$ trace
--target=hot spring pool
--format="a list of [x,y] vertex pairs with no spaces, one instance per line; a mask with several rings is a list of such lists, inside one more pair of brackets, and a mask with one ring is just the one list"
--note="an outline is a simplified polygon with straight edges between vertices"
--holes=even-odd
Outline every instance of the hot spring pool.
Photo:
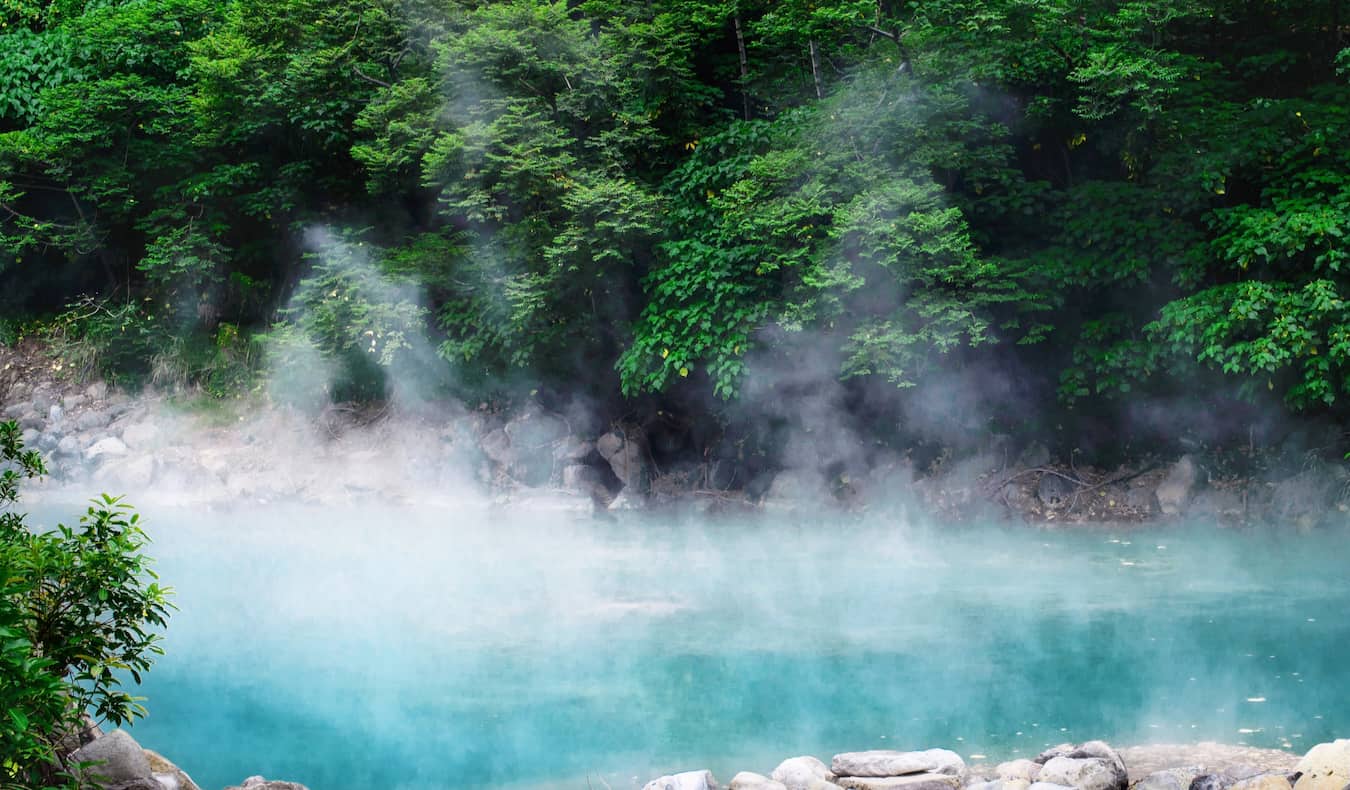
[[925,529],[898,517],[865,521],[767,518],[737,523],[600,522],[547,514],[376,508],[259,507],[221,513],[144,509],[161,577],[178,591],[166,653],[142,687],[151,715],[134,726],[138,740],[175,760],[208,790],[257,774],[303,782],[315,790],[382,788],[630,788],[664,772],[708,767],[724,781],[739,769],[767,773],[783,757],[862,749],[943,746],[996,761],[1058,742],[1102,737],[1115,743],[1215,740],[1302,750],[1350,730],[1350,591],[1346,534],[1234,533],[1201,524],[1164,530]]

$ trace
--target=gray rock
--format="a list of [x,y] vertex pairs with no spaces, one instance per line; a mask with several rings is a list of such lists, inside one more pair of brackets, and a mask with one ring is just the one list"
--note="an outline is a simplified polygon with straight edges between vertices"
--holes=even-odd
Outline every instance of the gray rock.
[[1168,769],[1152,772],[1137,783],[1132,790],[1187,790],[1196,773],[1195,770],[1179,768],[1175,769]]
[[1074,790],[1067,786],[1046,782],[1036,782],[1029,786],[1028,790]]
[[996,775],[1002,780],[1024,780],[1030,782],[1037,781],[1042,766],[1028,759],[1019,759],[999,764],[996,769]]
[[50,424],[58,424],[63,420],[65,413],[63,408],[60,405],[54,404],[47,409],[47,419]]
[[930,773],[919,773],[900,776],[870,777],[856,776],[840,776],[834,782],[845,790],[894,790],[899,787],[908,790],[954,790],[960,786],[959,778],[953,775]]
[[46,421],[43,415],[35,411],[28,410],[18,418],[18,423],[21,429],[38,429],[45,426]]
[[1037,497],[1044,507],[1051,508],[1065,507],[1071,504],[1077,485],[1058,474],[1046,472],[1040,476],[1036,491]]
[[6,405],[3,413],[6,418],[13,420],[17,419],[29,410],[30,404],[23,402],[17,402]]
[[554,458],[560,461],[569,462],[581,462],[595,451],[595,443],[572,436],[565,439],[558,444],[554,451]]
[[108,425],[112,419],[111,415],[103,411],[87,411],[82,413],[76,418],[75,423],[79,430],[83,431],[87,431],[100,429]]
[[61,402],[64,408],[68,411],[76,408],[84,404],[88,398],[82,394],[70,394],[62,397]]
[[509,466],[515,458],[513,452],[510,438],[504,429],[499,428],[485,434],[480,442],[480,448],[485,456],[495,463],[501,466]]
[[37,438],[36,445],[38,449],[44,452],[51,452],[55,451],[59,444],[60,438],[56,434],[48,432],[42,434]]
[[1051,461],[1051,454],[1046,445],[1038,441],[1033,441],[1022,450],[1017,459],[1017,465],[1028,469],[1043,467]]
[[106,397],[108,392],[108,387],[106,383],[102,381],[98,381],[90,384],[85,390],[85,395],[92,401],[97,401]]
[[592,495],[599,495],[607,492],[601,472],[594,467],[582,464],[574,464],[564,467],[562,475],[562,485],[566,489]]
[[930,750],[905,752],[889,750],[875,750],[839,754],[834,756],[829,770],[837,776],[870,777],[890,777],[927,772],[955,775],[961,774],[965,768],[964,761],[953,752],[943,749],[928,749]]
[[1039,774],[1039,781],[1073,787],[1083,790],[1124,790],[1128,785],[1128,777],[1122,764],[1105,757],[1080,757],[1056,756],[1044,763]]
[[644,785],[643,790],[718,790],[719,787],[710,771],[700,770],[665,776],[653,780]]
[[93,477],[97,483],[112,484],[125,490],[139,492],[147,490],[155,479],[158,464],[154,456],[145,455],[126,459],[120,459],[103,463]]
[[80,443],[76,437],[67,435],[61,438],[57,444],[56,453],[61,456],[75,456],[80,454]]
[[103,456],[117,457],[124,456],[128,453],[128,448],[121,440],[115,437],[107,437],[96,442],[85,450],[84,456],[86,460],[93,460]]
[[152,780],[151,766],[142,748],[126,731],[120,729],[107,733],[70,754],[70,762],[98,762],[84,773],[88,777],[99,777],[105,785],[130,782],[137,780]]
[[309,790],[306,786],[294,782],[275,780],[268,780],[260,776],[251,776],[243,781],[242,785],[226,788],[226,790]]
[[160,433],[159,428],[148,420],[128,425],[121,433],[122,440],[130,447],[136,449],[146,449],[155,445]]
[[200,790],[190,776],[176,765],[156,752],[146,749],[144,753],[151,767],[153,777],[159,784],[162,790]]
[[759,774],[743,771],[733,777],[728,786],[728,790],[787,790],[784,784]]
[[635,430],[628,431],[610,431],[599,438],[596,442],[596,449],[601,456],[610,466],[615,475],[626,488],[640,494],[647,493],[650,483],[650,472],[648,468],[645,449],[641,441],[639,432]]
[[504,429],[517,453],[539,453],[565,438],[571,433],[566,422],[558,417],[535,411],[525,413],[509,421]]
[[1230,786],[1229,790],[1290,790],[1291,785],[1287,777],[1282,774],[1271,774],[1267,773],[1241,779]]
[[1188,787],[1188,790],[1227,790],[1233,782],[1230,778],[1222,774],[1207,773],[1194,777]]
[[26,428],[20,433],[20,438],[25,447],[33,447],[36,443],[40,435],[39,431],[33,428]]
[[1197,476],[1197,469],[1192,456],[1184,455],[1175,462],[1155,491],[1155,495],[1160,511],[1165,515],[1179,515],[1190,501]]
[[54,400],[50,392],[45,387],[35,392],[32,401],[33,409],[39,412],[47,412],[54,403]]
[[760,504],[765,510],[790,511],[802,507],[812,507],[824,502],[830,501],[833,497],[823,477],[819,474],[808,470],[791,469],[782,471],[773,476],[772,481],[764,492]]
[[787,759],[781,762],[770,775],[771,779],[784,784],[788,790],[805,790],[814,782],[833,782],[835,777],[821,760],[813,756],[802,756]]

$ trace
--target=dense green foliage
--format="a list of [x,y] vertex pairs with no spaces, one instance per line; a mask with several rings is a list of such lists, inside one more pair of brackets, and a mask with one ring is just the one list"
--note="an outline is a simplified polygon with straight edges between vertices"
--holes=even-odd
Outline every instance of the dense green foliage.
[[83,711],[115,726],[144,713],[136,698],[123,689],[124,678],[138,682],[160,651],[156,630],[166,625],[169,591],[158,584],[142,550],[147,541],[135,514],[121,501],[106,496],[94,502],[76,528],[61,525],[46,531],[33,531],[16,509],[20,480],[43,472],[42,460],[35,452],[23,450],[16,423],[0,422],[0,550],[0,787],[67,786],[56,748],[64,734],[79,730]]
[[[53,310],[83,294],[119,294],[139,324],[202,349],[218,348],[220,326],[263,332],[282,360],[308,353],[345,372],[330,396],[379,396],[384,367],[428,332],[456,381],[528,379],[583,387],[602,397],[737,398],[750,364],[795,365],[804,348],[827,349],[831,374],[898,403],[941,371],[1014,370],[1048,401],[1109,414],[1120,394],[1167,393],[1203,381],[1206,393],[1245,398],[1272,391],[1296,411],[1343,413],[1350,391],[1350,54],[1340,0],[1270,3],[1134,0],[843,0],[833,3],[673,0],[658,3],[437,0],[230,0],[11,0],[0,8],[0,273],[7,310]],[[136,354],[148,371],[161,342]]]

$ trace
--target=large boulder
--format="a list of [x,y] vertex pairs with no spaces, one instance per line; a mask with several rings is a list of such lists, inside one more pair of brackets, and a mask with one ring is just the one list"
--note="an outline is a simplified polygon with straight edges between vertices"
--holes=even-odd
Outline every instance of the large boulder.
[[786,790],[786,786],[782,783],[756,773],[743,771],[733,777],[728,786],[728,790]]
[[1197,477],[1197,467],[1191,455],[1183,455],[1169,469],[1165,477],[1155,490],[1155,496],[1161,513],[1165,515],[1179,515],[1190,501]]
[[115,457],[125,456],[129,451],[126,445],[119,439],[115,437],[107,437],[97,441],[87,448],[84,453],[85,459],[91,461],[104,456]]
[[1042,766],[1038,780],[1042,782],[1074,787],[1080,790],[1124,790],[1128,785],[1128,777],[1122,765],[1101,757],[1084,757],[1080,758],[1061,756],[1050,759]]
[[813,756],[799,756],[782,761],[771,774],[771,779],[785,785],[788,790],[807,790],[813,783],[834,782],[835,776],[821,760]]
[[710,771],[700,770],[665,776],[653,780],[644,785],[643,790],[718,790],[719,787]]
[[148,781],[153,782],[153,772],[144,750],[126,731],[118,729],[99,737],[71,753],[69,763],[95,763],[83,772],[85,778],[93,780],[97,786],[106,788],[129,783]]
[[1350,739],[1342,739],[1316,745],[1301,759],[1294,770],[1301,774],[1294,786],[1294,790],[1341,790],[1350,784]]
[[902,788],[906,790],[955,790],[960,787],[960,779],[954,775],[924,772],[899,776],[870,777],[866,776],[840,776],[834,783],[845,790],[896,790]]
[[164,790],[201,790],[190,777],[190,776],[176,765],[156,752],[146,749],[144,753],[151,767],[153,777]]
[[1274,774],[1266,773],[1243,779],[1235,782],[1230,786],[1229,790],[1290,790],[1291,786],[1288,777],[1282,774]]
[[1173,768],[1151,772],[1135,784],[1132,790],[1187,790],[1200,769],[1194,768]]
[[831,772],[838,776],[867,777],[891,777],[928,772],[959,776],[965,769],[964,761],[953,752],[943,749],[928,749],[930,750],[905,752],[889,750],[875,750],[836,754],[831,763]]
[[625,489],[641,494],[647,493],[650,485],[650,472],[647,461],[647,454],[639,431],[632,429],[627,430],[613,430],[602,435],[596,442],[596,450],[608,464]]
[[147,420],[129,425],[122,430],[121,438],[125,444],[134,449],[143,450],[155,446],[160,435],[160,430],[155,424]]
[[997,778],[1007,781],[1014,780],[1024,780],[1028,782],[1034,782],[1038,780],[1041,769],[1041,765],[1028,759],[1019,759],[999,764],[996,769]]
[[92,410],[90,411],[85,411],[76,418],[76,425],[80,431],[87,431],[100,429],[108,425],[112,419],[111,415],[103,411]]
[[226,788],[226,790],[309,790],[306,786],[294,782],[275,780],[268,780],[260,776],[251,776],[243,781],[242,785]]

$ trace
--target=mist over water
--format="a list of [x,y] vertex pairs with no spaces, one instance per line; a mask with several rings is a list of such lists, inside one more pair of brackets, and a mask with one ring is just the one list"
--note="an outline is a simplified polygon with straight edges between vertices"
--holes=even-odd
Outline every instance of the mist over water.
[[147,516],[159,572],[178,592],[164,657],[146,679],[149,717],[134,727],[138,740],[174,759],[205,788],[222,787],[255,773],[302,782],[318,790],[357,788],[541,788],[634,787],[661,773],[707,766],[725,781],[737,770],[769,771],[784,757],[861,749],[947,747],[994,762],[1064,741],[1103,737],[1117,744],[1211,740],[1303,749],[1350,730],[1350,673],[1344,535],[1222,531],[1201,523],[1166,529],[955,528],[915,523],[904,516],[773,516],[700,522],[640,517],[614,522],[465,505],[462,509],[247,507],[225,513],[158,509]]

